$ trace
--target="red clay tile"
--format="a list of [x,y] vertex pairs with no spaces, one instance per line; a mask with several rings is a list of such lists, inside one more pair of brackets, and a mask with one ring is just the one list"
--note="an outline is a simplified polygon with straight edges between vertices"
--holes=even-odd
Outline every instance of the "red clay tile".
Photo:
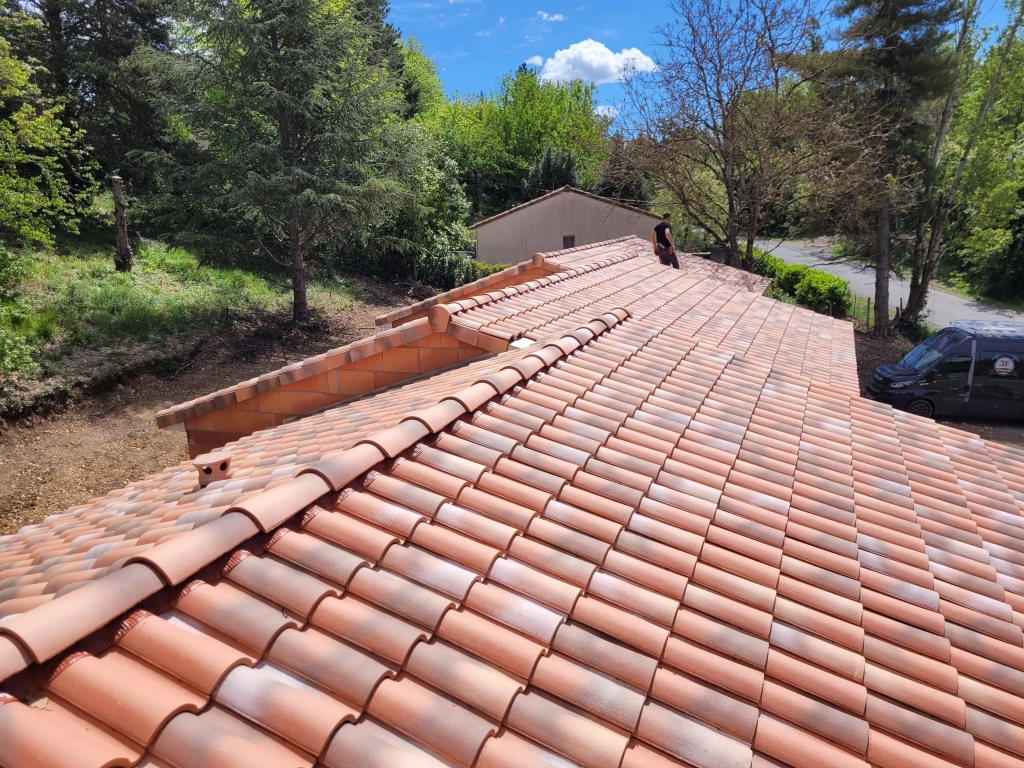
[[340,697],[359,711],[364,707],[376,685],[384,678],[394,676],[392,670],[367,654],[314,629],[299,630],[287,629],[279,635],[267,653],[267,658],[276,664],[288,669]]
[[200,633],[194,633],[154,615],[144,615],[137,619],[130,619],[129,625],[117,641],[118,647],[133,654],[154,667],[160,669],[204,694],[211,694],[227,672],[237,665],[252,663],[249,658],[221,642]]
[[592,597],[584,596],[578,599],[572,615],[573,620],[592,628],[623,642],[655,657],[660,658],[669,633],[666,629]]
[[298,474],[313,473],[317,474],[329,484],[332,490],[339,490],[360,475],[370,469],[385,458],[382,452],[370,444],[365,444],[329,456],[302,469]]
[[636,734],[638,738],[690,764],[704,768],[749,768],[752,758],[751,750],[748,745],[705,726],[651,701],[645,706]]
[[761,714],[758,720],[757,732],[753,745],[757,750],[797,768],[868,768],[868,763],[852,754],[806,732],[791,726],[769,715]]
[[228,513],[204,526],[194,529],[129,558],[129,563],[144,563],[156,569],[168,584],[179,584],[205,566],[259,532],[256,525],[248,516],[241,513]]
[[52,600],[32,610],[8,619],[0,627],[0,633],[13,637],[39,662],[47,660],[120,614],[130,609],[162,587],[164,583],[154,570],[143,564],[133,564],[124,567],[98,580],[85,584],[81,588]]
[[383,768],[441,768],[446,765],[408,740],[370,719],[364,719],[355,725],[343,725],[332,740],[321,761],[326,768],[339,768],[379,766]]
[[453,601],[432,590],[419,586],[411,581],[384,570],[373,570],[365,568],[358,571],[350,583],[348,592],[388,610],[431,631],[435,629],[445,611],[454,606]]
[[663,661],[682,671],[701,679],[756,703],[760,699],[764,678],[763,673],[744,664],[738,663],[673,635],[669,639],[664,652]]
[[465,703],[474,709],[487,715],[499,723],[503,722],[513,698],[523,689],[524,685],[495,668],[449,645],[435,641],[430,643],[420,643],[414,649],[405,667],[407,672],[428,683],[449,696]]
[[488,580],[525,595],[566,614],[570,613],[581,590],[541,571],[532,568],[516,560],[508,558],[500,558],[494,562],[488,575]]
[[793,656],[773,648],[769,650],[766,672],[774,678],[802,691],[809,693],[846,709],[859,717],[863,716],[866,705],[867,689],[862,685],[828,672],[817,666],[806,663]]
[[396,537],[348,515],[328,512],[320,512],[305,524],[304,530],[352,551],[375,562],[379,560],[390,546],[397,541]]
[[296,532],[289,532],[277,540],[269,549],[273,554],[342,587],[346,585],[355,571],[364,565],[369,565],[368,561],[345,550],[327,543],[318,537]]
[[200,765],[209,766],[258,765],[270,768],[312,768],[314,761],[306,755],[254,726],[218,707],[214,706],[197,715],[186,713],[178,715],[163,729],[151,748],[151,753],[160,760],[172,766]]
[[462,601],[471,586],[480,577],[476,573],[418,547],[406,545],[391,547],[380,562],[381,566],[436,591]]
[[431,517],[445,501],[445,497],[413,484],[405,482],[397,478],[371,471],[364,482],[364,488],[379,496],[382,496],[403,506]]
[[129,654],[113,650],[101,657],[82,655],[68,665],[49,682],[48,690],[142,746],[148,745],[165,723],[176,714],[185,711],[196,713],[205,706],[207,700],[135,659]]
[[934,750],[941,755],[969,765],[973,763],[973,739],[968,733],[922,715],[869,693],[865,718],[872,726],[891,732],[908,740]]
[[0,746],[5,764],[16,766],[78,766],[91,765],[112,766],[133,765],[142,757],[143,751],[137,745],[59,702],[56,698],[39,698],[28,704],[17,701],[11,701],[0,706]]
[[367,603],[352,597],[340,599],[328,598],[321,602],[310,620],[310,624],[337,637],[352,643],[398,665],[403,664],[412,647],[420,640],[429,638],[429,633]]
[[245,557],[229,571],[228,577],[231,581],[245,588],[251,592],[281,606],[297,616],[306,618],[321,599],[328,595],[339,596],[341,590],[313,577],[306,572],[290,566],[270,557]]
[[237,511],[248,515],[263,532],[270,531],[282,524],[289,518],[312,504],[331,490],[327,483],[319,475],[308,474],[294,478],[271,489],[265,491],[231,507],[228,512]]
[[[931,752],[927,752],[904,741],[893,737],[875,728],[870,728],[868,757],[872,764],[885,768],[953,768],[958,764],[945,760]],[[974,765],[982,768],[976,759]],[[980,746],[976,743],[975,750]]]
[[536,602],[517,595],[505,589],[492,584],[477,583],[472,588],[465,602],[466,606],[534,639],[546,646],[550,646],[559,625],[563,620],[562,616]]
[[772,619],[771,614],[744,604],[692,583],[687,588],[683,601],[685,606],[723,620],[741,629],[766,639],[771,631]]
[[511,543],[509,550],[510,555],[577,587],[585,588],[596,568],[594,564],[565,553],[527,537],[516,537]]
[[785,719],[835,743],[839,744],[859,754],[866,754],[868,746],[868,724],[860,718],[821,703],[790,688],[778,684],[770,680],[766,680],[760,706],[765,711]]
[[357,711],[269,666],[255,668],[237,667],[229,673],[219,687],[214,698],[218,704],[257,724],[310,754],[317,755],[325,748],[330,737],[341,723],[354,721],[360,715]]
[[336,508],[398,536],[408,537],[416,526],[426,518],[421,514],[384,500],[370,493],[354,491],[342,495],[336,503]]
[[531,678],[531,685],[630,732],[636,727],[644,701],[644,694],[636,692],[607,676],[597,673],[558,654],[553,654],[540,659]]
[[575,762],[598,768],[618,768],[628,743],[628,737],[619,732],[603,726],[594,720],[538,692],[519,694],[514,701],[508,719],[509,727]]
[[653,698],[691,716],[710,724],[719,730],[726,732],[749,744],[752,740],[755,732],[758,713],[757,707],[683,675],[677,673],[666,667],[660,667],[655,677],[651,692]]
[[656,660],[638,653],[624,646],[614,643],[580,627],[572,624],[564,624],[558,629],[552,648],[603,673],[617,678],[643,691],[647,691],[652,681],[657,664]]
[[385,680],[374,693],[367,710],[373,716],[416,741],[461,765],[469,766],[473,764],[485,740],[494,734],[496,725],[408,678],[399,681]]

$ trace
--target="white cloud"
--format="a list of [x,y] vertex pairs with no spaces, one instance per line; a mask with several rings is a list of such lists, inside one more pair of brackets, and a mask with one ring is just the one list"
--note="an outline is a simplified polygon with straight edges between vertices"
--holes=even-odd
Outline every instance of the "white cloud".
[[538,55],[536,55],[527,59],[524,63],[528,66],[535,67],[541,67],[544,63],[544,58]]
[[506,17],[502,16],[500,16],[498,21],[498,25],[504,25],[505,21],[506,21]]
[[541,75],[543,79],[561,81],[580,79],[599,84],[617,82],[622,78],[624,70],[631,68],[640,72],[654,71],[656,66],[653,60],[636,48],[628,48],[616,53],[603,44],[592,39],[588,39],[571,45],[566,49],[557,50],[553,56],[545,61]]
[[537,15],[542,21],[547,22],[557,22],[566,21],[567,17],[562,14],[558,14],[550,15],[543,11],[538,11]]
[[599,105],[595,107],[595,113],[603,117],[608,117],[613,119],[619,115],[619,109],[611,105]]

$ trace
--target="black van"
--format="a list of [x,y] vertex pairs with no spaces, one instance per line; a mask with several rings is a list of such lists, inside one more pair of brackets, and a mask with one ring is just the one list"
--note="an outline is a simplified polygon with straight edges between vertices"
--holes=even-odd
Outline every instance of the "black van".
[[866,388],[866,396],[923,416],[946,416],[1024,419],[1024,322],[960,320],[930,337],[912,350],[899,362],[878,367]]

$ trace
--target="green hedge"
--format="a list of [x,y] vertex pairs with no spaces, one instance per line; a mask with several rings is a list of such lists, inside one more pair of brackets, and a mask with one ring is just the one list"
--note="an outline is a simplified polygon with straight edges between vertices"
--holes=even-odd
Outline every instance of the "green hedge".
[[807,269],[795,287],[794,294],[797,300],[802,304],[818,312],[844,318],[850,310],[852,303],[852,298],[847,281],[837,276],[819,270]]
[[847,315],[852,305],[852,298],[847,281],[823,271],[796,264],[788,264],[781,259],[772,255],[759,253],[753,269],[756,273],[772,279],[774,289],[794,298],[798,303],[821,313],[842,317]]

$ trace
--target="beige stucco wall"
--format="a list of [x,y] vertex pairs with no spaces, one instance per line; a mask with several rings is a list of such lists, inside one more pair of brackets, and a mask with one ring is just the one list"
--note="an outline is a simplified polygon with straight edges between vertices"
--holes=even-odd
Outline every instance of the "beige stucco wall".
[[646,240],[660,219],[633,210],[604,202],[585,195],[568,192],[556,195],[486,223],[476,229],[478,259],[491,264],[522,262],[537,253],[558,250],[563,247],[563,236],[575,234],[575,245],[579,246],[634,234]]

